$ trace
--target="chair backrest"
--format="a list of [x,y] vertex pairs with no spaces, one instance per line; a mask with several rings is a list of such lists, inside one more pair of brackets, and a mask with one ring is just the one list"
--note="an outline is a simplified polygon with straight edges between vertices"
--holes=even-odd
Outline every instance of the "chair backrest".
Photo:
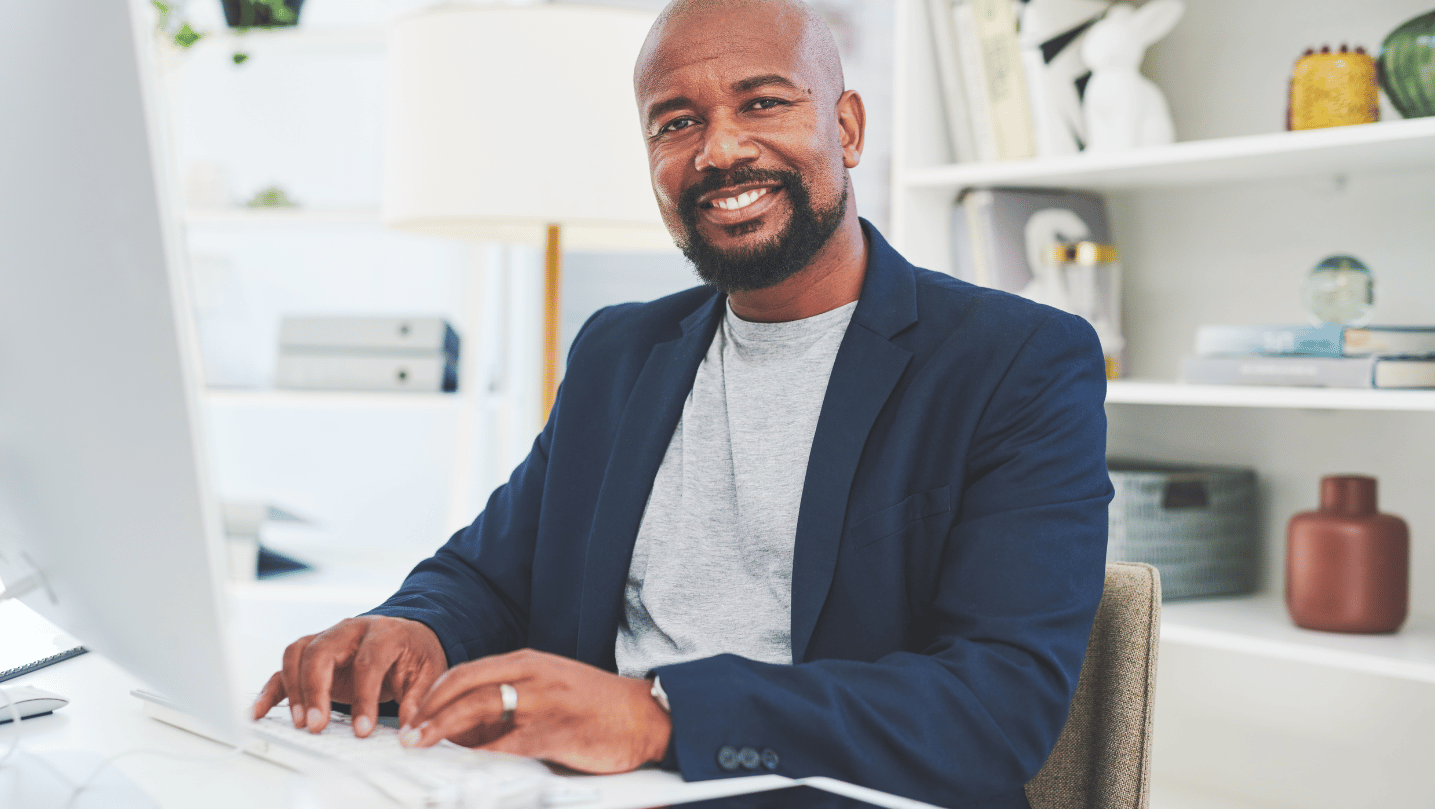
[[1031,809],[1145,809],[1148,804],[1152,730],[1152,709],[1155,684],[1161,599],[1159,573],[1150,565],[1120,562],[1107,564],[1104,589],[1067,722],[1050,757],[1035,778],[1025,786]]

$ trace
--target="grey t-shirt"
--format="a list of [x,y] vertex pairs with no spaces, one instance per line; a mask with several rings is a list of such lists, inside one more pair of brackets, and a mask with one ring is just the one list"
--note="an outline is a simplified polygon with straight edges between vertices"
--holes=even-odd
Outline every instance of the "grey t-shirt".
[[615,648],[619,674],[640,678],[656,667],[728,652],[763,662],[791,663],[791,576],[796,524],[811,444],[837,350],[856,306],[855,302],[807,319],[776,324],[742,321],[729,308],[698,370],[681,417],[657,473],[637,535],[625,590],[625,609]]

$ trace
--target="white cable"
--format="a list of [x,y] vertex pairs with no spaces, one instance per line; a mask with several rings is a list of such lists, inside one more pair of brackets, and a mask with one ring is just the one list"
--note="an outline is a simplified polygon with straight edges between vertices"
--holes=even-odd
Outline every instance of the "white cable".
[[89,788],[102,771],[118,760],[132,755],[151,754],[193,763],[217,763],[237,756],[245,752],[243,746],[237,746],[225,753],[215,756],[187,756],[159,749],[140,748],[119,752],[104,759],[90,774],[85,780],[75,787],[65,805],[65,809],[73,809],[81,794]]

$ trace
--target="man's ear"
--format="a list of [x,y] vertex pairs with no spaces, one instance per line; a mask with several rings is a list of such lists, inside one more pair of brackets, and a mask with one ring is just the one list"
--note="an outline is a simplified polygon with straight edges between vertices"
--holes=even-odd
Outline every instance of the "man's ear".
[[865,107],[857,91],[847,90],[840,96],[836,106],[836,110],[845,167],[851,170],[859,164],[865,141]]

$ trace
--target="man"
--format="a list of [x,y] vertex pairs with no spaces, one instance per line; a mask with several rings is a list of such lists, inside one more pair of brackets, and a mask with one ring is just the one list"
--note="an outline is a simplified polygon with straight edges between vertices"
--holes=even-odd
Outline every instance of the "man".
[[[430,745],[441,739],[544,758],[587,772],[616,772],[658,761],[692,780],[764,772],[831,776],[943,805],[1026,806],[1021,787],[1044,762],[1063,724],[1101,590],[1109,483],[1104,464],[1103,361],[1095,335],[1083,320],[910,266],[856,214],[849,172],[861,157],[865,119],[860,97],[845,90],[832,36],[808,7],[792,0],[677,0],[658,18],[636,63],[635,88],[656,197],[667,225],[707,285],[649,303],[611,307],[593,315],[574,342],[563,387],[532,452],[475,522],[414,570],[398,593],[373,612],[294,643],[254,708],[258,716],[287,696],[297,725],[317,731],[326,725],[330,698],[353,703],[355,732],[368,735],[380,700],[398,699],[405,744]],[[571,127],[579,149],[583,124],[557,116],[542,125]]]

